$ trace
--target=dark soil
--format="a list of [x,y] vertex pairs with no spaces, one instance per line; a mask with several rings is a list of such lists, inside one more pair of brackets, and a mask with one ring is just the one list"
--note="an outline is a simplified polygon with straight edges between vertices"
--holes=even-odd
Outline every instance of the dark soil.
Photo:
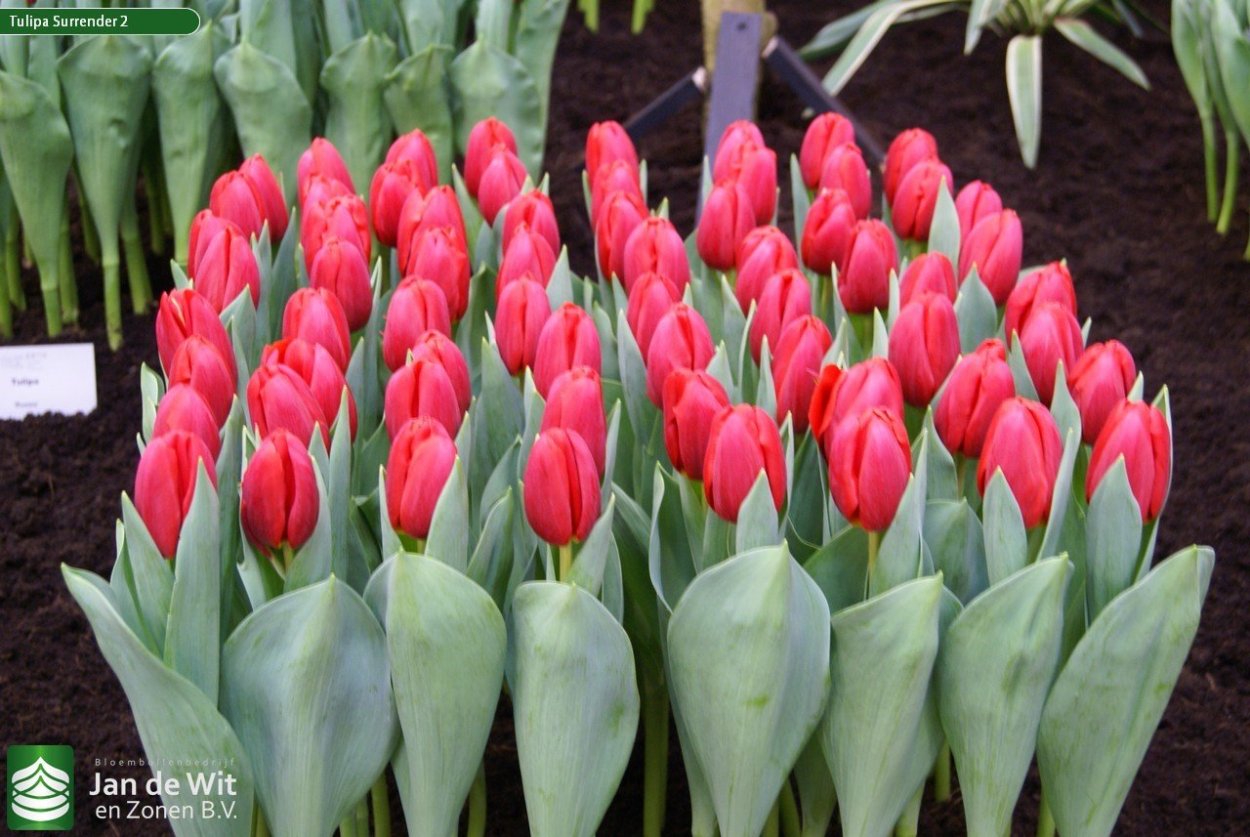
[[[1250,667],[1250,559],[1244,546],[1250,538],[1250,441],[1244,430],[1250,399],[1244,376],[1250,357],[1250,265],[1239,258],[1247,231],[1243,212],[1225,240],[1206,222],[1198,123],[1165,40],[1116,40],[1141,63],[1155,88],[1146,94],[1056,36],[1046,39],[1044,136],[1038,168],[1030,173],[1019,160],[1003,80],[1004,43],[988,36],[971,58],[961,56],[963,17],[951,15],[891,31],[845,92],[844,101],[883,141],[910,125],[930,128],[957,180],[988,179],[1023,217],[1028,263],[1066,257],[1077,280],[1082,315],[1094,317],[1093,339],[1119,338],[1131,348],[1151,392],[1166,382],[1171,388],[1175,425],[1175,475],[1159,543],[1160,556],[1195,541],[1215,546],[1218,562],[1196,643],[1119,821],[1125,834],[1241,834],[1250,815]],[[69,743],[76,749],[80,789],[99,759],[140,759],[142,752],[127,705],[58,574],[62,561],[106,574],[113,562],[113,526],[120,492],[132,486],[140,412],[138,365],[156,363],[151,318],[127,318],[125,348],[113,355],[104,346],[97,274],[83,261],[84,338],[96,343],[100,407],[89,417],[44,417],[0,424],[0,743]],[[580,164],[585,131],[595,119],[625,119],[700,61],[697,3],[660,2],[641,37],[630,37],[624,4],[607,4],[601,34],[592,37],[572,12],[557,60],[547,163],[564,235],[580,271],[591,272],[592,237],[581,204]],[[668,195],[678,228],[690,230],[700,169],[699,108],[693,107],[639,144],[649,163],[651,196]],[[525,834],[524,806],[509,716],[503,711],[487,755],[492,834]],[[767,79],[760,94],[761,129],[781,156],[797,150],[802,134],[801,105],[787,90]],[[773,2],[783,34],[796,46],[806,41],[840,4],[789,2]],[[641,768],[635,759],[600,833],[638,834],[641,814]],[[958,793],[951,803],[924,806],[921,833],[963,833]],[[669,832],[687,834],[688,810],[683,773],[675,757],[669,782]],[[80,792],[78,820],[82,833],[165,833],[165,826],[98,823]],[[1033,833],[1039,785],[1030,779],[1017,810],[1016,834]],[[42,318],[36,311],[20,319],[21,340],[37,340]],[[144,768],[109,767],[107,775],[146,777]],[[1148,8],[1166,20],[1166,4],[1156,0]],[[168,273],[154,261],[154,279]]]

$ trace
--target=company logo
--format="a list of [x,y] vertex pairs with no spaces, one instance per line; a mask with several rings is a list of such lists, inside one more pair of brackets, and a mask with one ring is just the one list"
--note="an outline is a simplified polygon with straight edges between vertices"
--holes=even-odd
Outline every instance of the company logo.
[[65,831],[73,828],[74,806],[73,748],[65,745],[12,745],[7,750],[7,826],[13,831]]

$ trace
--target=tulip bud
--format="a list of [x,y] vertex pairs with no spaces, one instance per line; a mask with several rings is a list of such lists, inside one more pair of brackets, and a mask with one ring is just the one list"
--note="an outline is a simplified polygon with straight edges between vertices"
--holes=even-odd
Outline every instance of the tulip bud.
[[586,540],[600,512],[600,483],[592,455],[586,443],[577,432],[556,428],[538,433],[531,448],[524,472],[524,507],[527,520],[536,534],[551,545],[563,546],[575,540]]
[[982,497],[996,472],[1001,470],[1021,511],[1025,527],[1030,529],[1048,520],[1054,485],[1058,474],[1062,452],[1062,442],[1054,418],[1042,404],[1020,397],[1015,397],[1001,403],[989,425],[977,469],[977,487]]
[[319,429],[327,448],[330,443],[329,427],[330,421],[306,381],[293,369],[283,364],[263,364],[256,369],[247,385],[246,396],[249,416],[259,438],[264,439],[272,432],[281,429],[291,432],[306,446],[310,443],[313,433]]
[[409,161],[415,166],[415,170],[420,182],[425,184],[426,189],[431,188],[439,183],[439,170],[437,156],[427,136],[420,129],[415,129],[395,139],[389,148],[384,163],[393,164],[402,161]]
[[870,409],[883,408],[902,416],[904,412],[902,388],[898,373],[887,359],[878,357],[868,359],[845,370],[831,364],[822,368],[816,382],[809,413],[810,428],[828,454],[834,431],[845,422]]
[[787,414],[791,416],[795,433],[800,434],[809,428],[809,412],[818,374],[824,358],[832,345],[832,337],[826,325],[817,317],[809,315],[791,321],[780,334],[775,352],[772,357],[772,375],[776,400],[776,418],[779,425],[783,423]]
[[960,227],[961,239],[965,239],[980,220],[1003,210],[1002,199],[990,184],[977,180],[969,183],[961,189],[955,199],[955,205]]
[[236,373],[233,345],[217,313],[203,296],[192,288],[176,290],[162,294],[156,319],[155,331],[160,361],[168,377],[175,354],[183,341],[193,334],[201,336],[218,350],[221,359],[229,373],[230,385],[233,390]]
[[504,287],[498,299],[494,323],[496,343],[503,361],[510,374],[518,375],[527,367],[533,368],[536,358],[540,334],[551,313],[549,300],[543,286],[529,276],[522,276]]
[[1125,400],[1133,386],[1137,373],[1134,361],[1128,349],[1119,341],[1110,340],[1103,343],[1093,344],[1086,348],[1074,365],[1068,377],[1071,394],[1080,411],[1083,439],[1088,445],[1095,443],[1110,413]]
[[809,124],[802,143],[799,155],[800,170],[804,183],[809,190],[817,190],[824,162],[832,150],[846,143],[854,143],[855,139],[854,127],[850,120],[840,114],[833,112],[825,112],[815,118]]
[[547,319],[539,335],[532,369],[536,390],[546,399],[555,380],[560,374],[576,366],[589,366],[597,372],[601,371],[601,351],[598,331],[589,313],[567,301]]
[[574,431],[585,441],[594,461],[598,474],[602,477],[604,472],[607,431],[601,383],[599,373],[593,368],[580,366],[561,373],[553,382],[548,395],[542,417],[540,432],[558,428]]
[[238,225],[233,222],[215,214],[209,209],[203,209],[195,215],[189,228],[188,253],[186,272],[189,277],[195,275],[197,265],[207,248],[209,243],[221,232],[229,228],[239,231]]
[[834,264],[843,264],[858,222],[854,209],[847,192],[840,190],[821,190],[810,207],[801,237],[801,251],[804,264],[816,273],[826,276],[832,275]]
[[600,170],[618,161],[622,161],[637,173],[639,161],[632,141],[622,126],[613,120],[593,124],[588,132],[585,150],[585,169],[589,180],[593,183],[596,175]]
[[849,313],[870,313],[874,308],[885,310],[889,303],[889,276],[897,267],[897,252],[893,235],[883,222],[873,219],[857,223],[848,242],[845,259],[838,264],[838,292],[843,305]]
[[498,147],[491,155],[481,177],[477,194],[478,206],[486,223],[493,225],[496,216],[504,207],[521,193],[527,177],[525,166],[515,152]]
[[673,369],[664,382],[662,402],[666,451],[674,468],[691,479],[701,481],[713,420],[721,410],[730,406],[729,398],[722,384],[709,373],[685,368]]
[[1022,332],[1026,323],[1035,309],[1052,302],[1060,305],[1075,315],[1077,311],[1076,294],[1071,276],[1064,262],[1053,262],[1023,277],[1011,292],[1007,300],[1004,318],[1004,332],[1009,346],[1013,344],[1014,335]]
[[866,219],[870,214],[872,202],[872,192],[870,174],[860,149],[853,143],[847,143],[831,150],[825,157],[818,184],[819,189],[842,190],[847,194],[857,219]]
[[267,555],[286,546],[294,551],[302,546],[313,534],[320,511],[320,495],[312,459],[306,447],[289,432],[278,429],[263,440],[249,461],[243,474],[239,497],[239,514],[241,526],[250,543]]
[[416,276],[411,276],[404,279],[392,294],[382,335],[382,349],[383,359],[388,369],[395,371],[406,362],[408,352],[414,347],[425,332],[432,330],[450,335],[451,325],[446,296],[436,282]]
[[709,506],[717,515],[736,524],[741,506],[746,499],[761,471],[765,472],[775,507],[780,511],[785,499],[787,477],[785,459],[777,426],[764,410],[754,405],[742,404],[722,409],[715,417],[710,428],[703,469],[704,493]]
[[928,159],[936,159],[938,155],[938,148],[936,140],[932,135],[920,128],[914,128],[903,131],[895,137],[888,148],[885,163],[883,181],[884,194],[888,203],[893,205],[896,192],[904,176],[915,164]]
[[306,196],[313,177],[318,176],[340,182],[351,192],[355,190],[349,170],[335,146],[327,139],[319,137],[312,141],[308,149],[301,154],[297,166],[297,179],[300,204],[304,205]]
[[326,288],[338,299],[343,309],[349,329],[353,331],[363,328],[368,322],[372,310],[373,294],[368,266],[362,253],[352,242],[339,239],[334,236],[327,236],[313,261],[309,275],[311,288]]
[[905,401],[919,408],[927,406],[954,365],[960,355],[960,338],[957,319],[951,300],[943,294],[923,293],[901,309],[889,337],[888,348],[890,361],[899,373]]
[[733,161],[741,156],[741,146],[746,145],[761,147],[766,145],[758,126],[748,120],[737,120],[728,125],[719,140],[713,163],[713,182],[720,183],[731,176]]
[[646,356],[647,394],[651,401],[658,407],[662,406],[663,383],[674,369],[687,368],[698,371],[706,368],[715,352],[708,327],[699,312],[687,304],[679,302],[673,305],[658,322],[652,335]]
[[917,256],[908,266],[900,282],[900,305],[904,306],[923,293],[929,292],[943,295],[953,302],[957,294],[957,287],[953,267],[948,257],[941,252],[929,252]]
[[333,424],[339,415],[344,391],[347,398],[350,436],[354,439],[356,431],[356,409],[353,395],[348,387],[344,374],[324,347],[299,338],[291,340],[280,340],[263,348],[261,359],[261,365],[281,365],[292,369],[306,383],[328,424]]
[[648,212],[639,195],[625,190],[612,192],[604,201],[597,212],[595,224],[595,238],[599,269],[604,279],[610,279],[614,276],[623,279],[625,268],[624,260],[625,248],[630,236],[647,218]]
[[301,226],[301,244],[304,250],[306,267],[310,270],[312,262],[327,236],[335,236],[356,245],[368,263],[371,258],[372,238],[368,223],[368,211],[362,199],[352,194],[333,198],[325,204],[306,203]]
[[900,415],[884,408],[874,408],[862,412],[842,426],[834,434],[829,453],[829,483],[832,496],[839,510],[848,521],[870,532],[881,532],[891,525],[911,474],[911,454],[906,429]]
[[459,347],[445,334],[435,331],[427,331],[419,339],[411,351],[414,360],[429,359],[439,364],[445,369],[452,384],[457,403],[462,413],[467,411],[472,399],[472,395],[468,365]]
[[652,215],[637,225],[627,239],[623,251],[621,278],[627,294],[631,293],[634,285],[639,277],[648,272],[664,274],[681,292],[690,281],[690,269],[683,239],[669,219]]
[[523,225],[516,230],[509,244],[505,247],[503,256],[496,279],[495,290],[497,301],[506,285],[527,275],[537,281],[545,288],[549,282],[555,268],[556,256],[546,239]]
[[301,214],[305,216],[317,211],[324,211],[324,207],[332,200],[339,197],[349,197],[355,194],[350,187],[337,180],[316,173],[309,179],[304,197],[300,202]]
[[735,257],[737,273],[734,287],[735,295],[743,312],[748,312],[751,303],[757,300],[768,278],[781,271],[798,267],[797,254],[789,238],[776,226],[762,226],[754,229],[746,235],[738,247]]
[[246,238],[259,237],[265,222],[265,210],[262,200],[246,177],[237,170],[224,173],[215,181],[210,192],[209,209],[215,215],[229,221],[237,227]]
[[600,169],[591,183],[591,199],[590,214],[592,226],[597,225],[605,203],[615,193],[620,191],[632,194],[645,206],[645,201],[639,181],[639,173],[636,167],[630,167],[625,161],[616,161]]
[[301,288],[289,298],[284,310],[282,328],[282,337],[288,339],[299,338],[324,346],[342,370],[347,370],[351,355],[350,333],[342,306],[335,295],[327,289]]
[[391,248],[396,245],[402,208],[413,192],[423,195],[435,184],[425,181],[416,163],[409,159],[401,158],[394,162],[383,163],[375,173],[371,183],[369,203],[374,230],[380,243]]
[[384,398],[384,415],[388,434],[394,442],[405,424],[412,419],[425,416],[439,422],[449,435],[454,436],[459,431],[464,415],[447,369],[432,357],[414,358],[394,372],[387,385]]
[[397,234],[397,254],[400,270],[405,276],[412,273],[410,262],[415,259],[415,252],[422,236],[430,229],[439,228],[450,229],[455,240],[466,243],[467,237],[463,216],[455,193],[449,186],[439,186],[431,189],[423,195],[416,193],[410,195],[401,208]]
[[726,165],[726,174],[721,182],[736,182],[744,188],[750,200],[756,224],[771,224],[776,211],[777,197],[777,161],[775,152],[763,145],[744,144],[738,146]]
[[245,289],[249,291],[254,305],[259,303],[260,287],[260,275],[256,259],[248,239],[237,226],[229,223],[205,244],[196,264],[195,273],[190,277],[195,288],[219,313],[229,306]]
[[1113,409],[1105,422],[1092,451],[1086,482],[1086,501],[1091,501],[1102,479],[1120,457],[1124,458],[1128,482],[1144,523],[1156,519],[1161,511],[1170,486],[1172,449],[1171,432],[1164,415],[1155,407],[1146,403],[1126,400]]
[[202,336],[194,334],[187,337],[180,345],[167,369],[167,377],[170,388],[186,383],[199,393],[209,407],[215,426],[219,429],[228,418],[236,392],[235,369],[229,366],[216,347]]
[[455,443],[443,425],[429,416],[407,420],[394,438],[387,462],[385,484],[387,511],[392,528],[412,538],[423,539],[428,536],[435,508],[454,467],[457,454]]
[[757,301],[754,315],[751,320],[749,331],[749,342],[753,359],[759,364],[764,339],[767,339],[771,352],[775,351],[781,333],[788,324],[811,313],[811,288],[802,272],[796,269],[790,269],[772,275],[766,282]]
[[494,117],[488,117],[478,122],[471,130],[466,145],[465,162],[463,175],[466,188],[471,196],[478,198],[481,179],[496,149],[504,149],[515,155],[517,151],[517,145],[513,134],[506,124]]
[[1010,209],[983,217],[965,237],[960,254],[960,277],[965,279],[975,265],[981,279],[998,305],[1002,305],[1008,298],[1016,284],[1020,269],[1023,249],[1022,228],[1018,216]]
[[1083,340],[1080,326],[1073,314],[1061,304],[1049,302],[1032,311],[1020,335],[1021,347],[1032,382],[1042,403],[1048,405],[1052,402],[1058,363],[1062,360],[1066,376],[1076,363],[1083,350]]
[[661,319],[675,303],[680,301],[682,295],[667,277],[658,273],[647,273],[638,278],[628,299],[627,308],[627,321],[642,356],[645,360],[656,327]]
[[219,453],[221,443],[218,424],[209,405],[191,383],[171,385],[158,404],[152,431],[153,438],[175,431],[185,431],[201,439],[214,460]]
[[750,197],[742,185],[734,182],[723,182],[712,188],[707,197],[698,223],[696,242],[699,255],[708,266],[718,271],[728,271],[734,269],[736,250],[745,237],[756,225]]
[[141,455],[135,478],[134,504],[161,555],[167,558],[174,558],[182,525],[193,503],[198,466],[202,461],[211,483],[216,487],[216,473],[214,459],[203,441],[191,433],[176,430],[150,440]]
[[406,276],[419,276],[437,282],[447,298],[449,313],[453,322],[459,320],[467,310],[470,278],[470,265],[465,243],[451,227],[437,227],[426,230],[413,248]]
[[927,241],[941,186],[944,181],[948,191],[953,188],[953,178],[949,169],[935,157],[912,166],[900,182],[891,205],[891,218],[894,229],[902,238],[915,241]]
[[279,242],[285,235],[289,222],[288,207],[280,185],[272,169],[262,155],[258,153],[246,159],[237,170],[248,180],[258,198],[264,219],[268,225],[271,242]]
[[559,254],[561,249],[561,240],[552,202],[548,196],[538,189],[532,189],[519,196],[508,205],[505,216],[502,239],[502,250],[506,252],[518,228],[525,225],[533,232],[543,237],[550,246],[552,253]]
[[942,442],[950,452],[974,459],[980,456],[989,425],[999,406],[1015,395],[1014,380],[1006,358],[1006,349],[1001,340],[987,339],[980,344],[975,351],[962,357],[951,372],[934,414],[934,423]]

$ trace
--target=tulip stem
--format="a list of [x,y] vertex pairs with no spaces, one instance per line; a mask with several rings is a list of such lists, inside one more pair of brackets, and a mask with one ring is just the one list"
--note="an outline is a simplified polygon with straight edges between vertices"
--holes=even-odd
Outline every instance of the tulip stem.
[[878,555],[881,537],[881,532],[869,531],[867,535],[868,558],[867,569],[867,580],[871,588],[871,579],[875,566]]
[[375,837],[390,837],[391,831],[389,796],[385,773],[384,771],[374,785],[371,791],[371,799]]
[[357,837],[355,818],[355,811],[351,810],[344,819],[340,824],[339,831],[341,837]]
[[1214,123],[1209,114],[1201,119],[1203,140],[1208,220],[1214,223],[1218,214],[1219,200],[1216,145],[1214,131]]
[[20,218],[14,205],[9,208],[5,238],[5,251],[4,255],[7,277],[7,286],[4,290],[7,294],[14,307],[21,311],[26,310],[26,300],[21,281],[21,259]]
[[133,310],[137,314],[143,314],[152,303],[152,291],[146,264],[146,256],[141,240],[137,213],[132,204],[123,211],[120,228],[126,263],[128,279]]
[[662,687],[649,687],[644,684],[644,786],[643,831],[644,837],[661,837],[665,820],[669,738],[669,703],[666,690]]
[[482,761],[469,792],[468,805],[468,817],[466,837],[481,837],[485,834],[487,807],[486,782],[484,765]]
[[1250,237],[1248,237],[1247,244],[1246,248],[1243,254],[1243,258],[1248,261],[1250,261]]
[[782,787],[779,799],[779,813],[781,832],[786,837],[799,837],[802,833],[801,819],[793,789],[788,776]]
[[259,804],[255,804],[253,809],[252,828],[251,833],[253,837],[268,837],[267,825],[262,811]]
[[938,755],[934,770],[934,797],[937,802],[945,802],[949,800],[951,795],[951,754],[949,742],[944,741]]
[[1237,192],[1237,181],[1239,174],[1240,145],[1237,131],[1225,132],[1226,157],[1226,163],[1223,201],[1216,225],[1217,232],[1222,235],[1227,233],[1230,225]]
[[571,543],[567,543],[558,547],[559,555],[558,581],[567,581],[571,571],[572,559],[572,547]]
[[0,262],[0,279],[3,283],[0,286],[0,337],[8,338],[12,336],[12,308],[7,286],[7,280],[2,273],[5,266]]
[[959,453],[955,453],[957,485],[958,491],[961,497],[965,495],[968,463],[968,458]]
[[924,789],[923,781],[920,786],[905,807],[895,827],[894,832],[895,837],[917,837],[919,817]]
[[769,814],[762,832],[762,837],[779,837],[779,803],[775,802]]
[[1038,825],[1037,828],[1037,837],[1054,837],[1056,828],[1052,813],[1049,807],[1045,787],[1042,788]]
[[62,214],[58,274],[62,316],[63,323],[78,323],[78,296],[73,266],[68,208]]
[[355,811],[356,826],[358,837],[369,837],[370,832],[369,805],[366,799],[364,797],[357,803]]

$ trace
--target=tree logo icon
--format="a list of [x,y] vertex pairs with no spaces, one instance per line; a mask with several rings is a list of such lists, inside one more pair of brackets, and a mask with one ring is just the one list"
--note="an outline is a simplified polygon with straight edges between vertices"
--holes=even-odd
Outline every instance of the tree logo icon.
[[14,831],[64,831],[72,828],[74,817],[73,749],[65,745],[12,745],[7,750],[7,826]]

